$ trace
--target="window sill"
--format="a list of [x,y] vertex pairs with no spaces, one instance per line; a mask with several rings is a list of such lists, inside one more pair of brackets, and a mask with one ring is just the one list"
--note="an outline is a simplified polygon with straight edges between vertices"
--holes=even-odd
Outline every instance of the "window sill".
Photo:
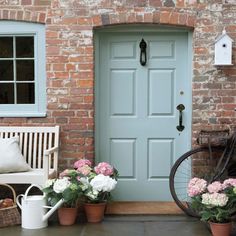
[[27,113],[28,112],[20,113],[13,113],[7,112],[9,113],[3,112],[0,111],[0,117],[46,117],[46,113],[42,112],[44,113],[33,113],[31,112]]

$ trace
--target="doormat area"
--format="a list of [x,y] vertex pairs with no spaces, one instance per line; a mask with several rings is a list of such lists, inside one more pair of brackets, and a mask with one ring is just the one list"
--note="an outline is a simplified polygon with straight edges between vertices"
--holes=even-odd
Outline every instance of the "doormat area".
[[173,202],[112,202],[107,205],[106,214],[125,214],[123,215],[136,214],[149,215],[158,214],[163,215],[167,214],[169,215],[171,214],[176,215],[180,214],[180,215],[184,214],[180,208]]

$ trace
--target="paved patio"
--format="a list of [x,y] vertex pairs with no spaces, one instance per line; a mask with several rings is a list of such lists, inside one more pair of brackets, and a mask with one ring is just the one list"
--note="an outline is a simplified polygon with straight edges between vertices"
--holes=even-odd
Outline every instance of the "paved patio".
[[0,228],[0,235],[3,236],[210,236],[211,234],[204,223],[200,222],[196,219],[183,216],[171,216],[167,215],[163,216],[106,216],[103,222],[94,224],[90,223],[82,222],[78,222],[72,226],[62,226],[58,225],[56,221],[50,221],[48,227],[43,229],[32,230],[26,229],[22,229],[21,226],[16,226],[4,228]]

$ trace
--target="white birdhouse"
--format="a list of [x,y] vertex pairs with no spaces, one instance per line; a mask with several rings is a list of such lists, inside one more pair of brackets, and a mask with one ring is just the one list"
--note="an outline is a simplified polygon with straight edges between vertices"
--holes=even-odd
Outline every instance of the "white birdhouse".
[[232,45],[233,39],[232,39],[227,35],[225,30],[223,30],[222,35],[221,35],[216,39],[215,44],[215,65],[233,65],[232,62]]

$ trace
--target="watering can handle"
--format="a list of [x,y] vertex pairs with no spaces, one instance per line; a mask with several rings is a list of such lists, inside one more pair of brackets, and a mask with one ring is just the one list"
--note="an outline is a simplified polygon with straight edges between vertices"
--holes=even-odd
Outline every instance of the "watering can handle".
[[20,203],[19,199],[20,197],[24,197],[24,195],[22,194],[21,194],[16,197],[16,201],[17,205],[21,208],[19,209],[22,209],[22,205]]
[[[24,198],[25,199],[26,199],[30,190],[34,187],[35,187],[42,191],[42,189],[39,185],[35,184],[33,184],[29,186],[25,193]],[[45,193],[43,193],[43,196],[45,196]]]

